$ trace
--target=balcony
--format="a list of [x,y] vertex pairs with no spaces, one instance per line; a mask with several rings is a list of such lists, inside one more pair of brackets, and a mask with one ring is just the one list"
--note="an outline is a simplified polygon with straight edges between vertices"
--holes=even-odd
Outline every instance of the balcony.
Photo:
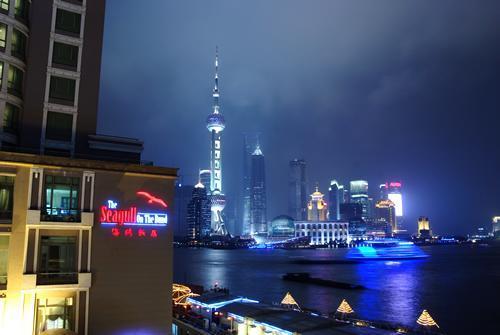
[[81,222],[81,215],[80,210],[75,209],[57,208],[52,208],[48,209],[42,209],[40,217],[40,221],[53,222]]
[[71,286],[77,288],[91,288],[91,273],[82,273],[72,272],[70,273],[49,273],[27,274],[23,274],[22,289],[25,290],[33,290],[38,286],[47,287],[45,286],[55,285],[59,286],[62,285],[67,286]]
[[76,226],[80,227],[82,226],[89,227],[93,227],[94,217],[94,212],[82,212],[79,210],[75,210],[75,213],[71,213],[74,215],[49,215],[46,211],[42,211],[34,209],[29,209],[27,216],[27,225],[50,226],[59,225]]

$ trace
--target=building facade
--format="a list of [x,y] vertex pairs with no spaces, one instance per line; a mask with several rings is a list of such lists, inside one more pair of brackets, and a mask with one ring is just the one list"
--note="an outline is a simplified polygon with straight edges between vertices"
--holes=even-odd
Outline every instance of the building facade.
[[369,213],[370,211],[369,206],[368,186],[368,182],[364,180],[356,180],[350,182],[350,203],[359,203],[362,207],[362,219],[366,221],[369,217]]
[[200,181],[193,189],[191,199],[187,207],[187,226],[188,230],[187,235],[190,240],[199,241],[210,235],[211,221],[211,208],[209,199],[205,187]]
[[[168,282],[172,280],[172,232],[168,223],[169,210],[165,206],[172,203],[176,173],[173,169],[109,162],[4,152],[0,152],[0,174],[4,183],[1,189],[11,189],[9,211],[4,211],[0,231],[4,245],[8,244],[6,257],[1,258],[0,268],[7,269],[0,284],[0,333],[36,335],[50,329],[63,328],[82,334],[116,334],[147,324],[151,334],[164,334],[170,323],[170,305],[165,303],[172,294]],[[124,319],[121,309],[142,311]],[[142,290],[129,290],[141,284]],[[155,276],[150,274],[153,265]]]
[[328,200],[329,198],[328,207],[328,220],[340,220],[340,204],[344,202],[344,186],[335,180],[332,180],[330,183]]
[[393,231],[397,231],[397,219],[395,211],[395,206],[393,202],[389,200],[378,200],[375,206],[375,223],[378,225],[384,225],[383,229],[387,236],[391,236]]
[[174,214],[172,218],[172,222],[174,222],[174,236],[178,237],[185,236],[188,229],[188,205],[192,198],[194,186],[190,185],[182,184],[178,182],[176,185],[175,190],[174,202],[175,208]]
[[295,221],[295,236],[298,237],[306,236],[310,237],[310,244],[315,245],[324,245],[334,243],[349,243],[350,239],[349,232],[349,223],[344,221]]
[[288,209],[289,215],[296,220],[307,220],[307,192],[306,169],[306,162],[302,159],[295,159],[289,162],[289,179],[288,202]]
[[327,221],[328,207],[326,201],[324,201],[324,194],[320,193],[317,186],[316,189],[310,196],[311,198],[307,206],[307,221]]
[[428,217],[424,217],[422,216],[418,218],[418,237],[421,238],[428,238],[432,237],[432,233],[430,227],[430,221]]
[[214,100],[212,113],[207,117],[206,126],[211,135],[210,166],[211,177],[210,184],[210,194],[212,215],[211,224],[211,230],[214,235],[225,235],[228,233],[224,223],[223,212],[226,202],[222,184],[222,139],[221,134],[225,127],[225,121],[223,116],[220,111],[219,98],[220,96],[218,84],[218,55],[216,51],[215,64],[215,83],[212,95]]
[[172,260],[172,226],[169,221],[173,210],[174,183],[177,177],[177,169],[141,165],[142,142],[136,139],[96,134],[100,67],[105,1],[93,0],[42,0],[36,1],[0,0],[0,112],[3,121],[0,136],[0,334],[38,335],[53,329],[66,329],[82,335],[95,334],[109,335],[143,331],[149,334],[164,334],[171,328]]
[[265,168],[265,163],[264,156],[258,144],[252,155],[251,168],[251,192],[250,213],[251,215],[250,220],[251,224],[250,231],[250,235],[259,234],[263,234],[267,233],[267,200],[266,191]]

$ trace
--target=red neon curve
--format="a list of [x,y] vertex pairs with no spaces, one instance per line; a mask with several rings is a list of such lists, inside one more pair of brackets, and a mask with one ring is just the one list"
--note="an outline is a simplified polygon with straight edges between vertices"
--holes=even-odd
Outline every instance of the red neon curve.
[[139,192],[135,193],[140,196],[144,196],[150,204],[156,203],[166,208],[168,207],[164,200],[163,200],[160,198],[154,196],[147,192],[143,191],[139,191]]

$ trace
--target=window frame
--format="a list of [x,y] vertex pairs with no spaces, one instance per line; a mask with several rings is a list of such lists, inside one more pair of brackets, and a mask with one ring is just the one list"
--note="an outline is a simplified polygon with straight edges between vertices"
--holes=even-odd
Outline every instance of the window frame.
[[[23,96],[24,72],[24,71],[11,64],[9,64],[8,73],[8,78],[7,89],[8,93],[16,96],[21,97]],[[17,81],[18,80],[12,81],[11,81],[9,77],[10,77],[11,69],[14,69],[12,73],[14,73],[17,79],[19,74],[20,76],[20,80],[19,87],[15,87],[19,85],[16,84],[14,87],[14,85]]]
[[[41,221],[58,222],[81,222],[81,210],[80,206],[82,185],[82,178],[78,176],[65,176],[54,174],[45,174],[43,182],[42,206],[41,213]],[[69,186],[70,190],[69,205],[67,208],[59,207],[61,208],[54,207],[54,190],[57,190],[57,185],[63,186]],[[54,210],[65,210],[69,212],[66,214],[54,214]],[[51,190],[50,197],[50,204],[47,196],[49,186]],[[70,181],[66,182],[57,181],[58,178],[64,178]],[[71,196],[76,192],[76,197]],[[72,204],[74,200],[76,204]]]
[[[56,10],[55,31],[56,33],[75,37],[80,37],[81,33],[81,29],[82,15],[81,13],[75,12],[61,8],[57,8]],[[62,22],[62,17],[64,12],[76,16],[74,17],[79,17],[77,24],[73,30],[68,26],[64,26]],[[76,26],[78,26],[77,30]]]
[[[11,55],[21,60],[26,60],[27,37],[24,33],[19,30],[15,28],[14,27],[12,31],[11,44]],[[20,36],[19,37],[18,43],[14,43],[14,35]],[[18,50],[21,49],[23,50]]]
[[[68,142],[72,142],[73,138],[73,131],[74,115],[71,113],[64,113],[52,111],[47,111],[47,117],[45,127],[45,139],[57,141]],[[63,131],[49,124],[50,121],[54,121],[54,119],[51,120],[51,115],[59,115],[70,118],[70,122],[68,132],[67,136],[61,135]]]
[[[61,42],[55,41],[53,43],[52,60],[51,60],[53,68],[55,67],[72,70],[76,71],[78,67],[79,55],[80,50],[79,46]],[[63,47],[68,47],[68,52],[71,48],[72,51],[76,51],[75,59],[73,63],[67,62],[64,61],[64,57],[57,57]]]
[[[68,78],[59,76],[51,75],[49,85],[49,102],[54,103],[73,106],[75,104],[76,96],[76,79]],[[73,83],[73,88],[72,86],[73,91],[71,97],[63,95],[64,93],[61,94],[61,86],[55,87],[58,85],[58,81],[61,83],[65,81],[68,83]]]

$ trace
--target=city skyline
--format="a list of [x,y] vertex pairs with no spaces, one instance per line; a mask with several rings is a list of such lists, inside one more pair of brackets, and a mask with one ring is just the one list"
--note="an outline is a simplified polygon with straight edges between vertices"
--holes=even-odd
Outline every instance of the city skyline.
[[[287,166],[292,158],[303,158],[307,161],[309,186],[317,181],[325,191],[331,178],[346,184],[349,180],[366,179],[373,187],[388,180],[402,180],[405,186],[405,216],[410,224],[423,214],[431,219],[435,233],[469,233],[479,226],[487,226],[498,210],[500,182],[495,167],[499,165],[494,124],[498,124],[498,64],[500,49],[495,42],[500,37],[496,25],[496,4],[439,3],[431,14],[423,3],[396,4],[390,14],[374,3],[361,7],[333,2],[305,3],[261,2],[236,8],[230,2],[222,1],[215,4],[198,4],[199,11],[191,11],[192,3],[174,4],[156,3],[154,14],[134,4],[109,1],[105,27],[99,125],[99,131],[128,134],[145,140],[144,158],[166,165],[180,166],[180,175],[195,176],[199,168],[206,168],[207,152],[203,120],[209,111],[214,47],[218,44],[220,49],[224,115],[229,126],[225,132],[225,195],[236,200],[241,189],[242,169],[241,150],[244,132],[261,132],[261,144],[266,148],[268,193],[273,195],[268,204],[268,218],[287,213]],[[145,36],[129,27],[130,16],[144,21],[144,29],[152,33]],[[129,121],[118,126],[114,119],[118,112]],[[137,51],[129,49],[130,37],[138,43]],[[135,62],[143,57],[138,50],[148,54],[148,62]],[[477,40],[489,48],[476,49]],[[136,75],[130,77],[129,71],[133,63]],[[474,192],[462,192],[464,187],[472,187]],[[360,20],[345,20],[354,14]],[[263,7],[270,15],[260,16]],[[135,99],[138,89],[142,99]],[[168,141],[177,137],[182,141]]]

